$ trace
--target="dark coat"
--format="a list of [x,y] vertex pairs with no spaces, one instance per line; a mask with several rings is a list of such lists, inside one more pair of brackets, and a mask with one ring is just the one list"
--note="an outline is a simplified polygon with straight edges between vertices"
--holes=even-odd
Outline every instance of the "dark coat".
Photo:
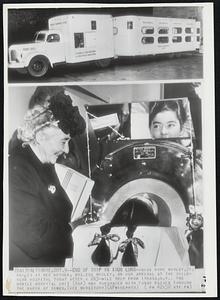
[[73,247],[72,236],[72,230],[69,224],[71,217],[72,205],[65,192],[61,186],[57,177],[54,166],[47,164],[42,164],[33,152],[29,146],[23,147],[20,145],[14,148],[9,157],[9,260],[10,270],[14,267],[29,267],[42,266],[49,267],[64,266],[65,258],[72,256]]

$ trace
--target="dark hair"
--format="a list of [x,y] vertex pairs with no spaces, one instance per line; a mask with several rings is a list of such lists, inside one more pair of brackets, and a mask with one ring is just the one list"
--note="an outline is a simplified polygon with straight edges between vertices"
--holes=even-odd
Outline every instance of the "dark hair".
[[81,134],[85,131],[86,126],[84,118],[80,115],[79,111],[77,106],[73,106],[72,103],[70,96],[66,95],[62,92],[60,92],[50,98],[49,103],[48,109],[51,111],[55,120],[59,121],[58,126],[65,134],[70,134],[71,137]]
[[156,115],[161,112],[166,111],[174,111],[176,114],[181,126],[182,127],[184,123],[185,123],[187,119],[187,115],[184,106],[183,108],[183,104],[182,100],[169,100],[165,101],[160,101],[150,102],[149,109],[149,126],[151,126],[151,124]]

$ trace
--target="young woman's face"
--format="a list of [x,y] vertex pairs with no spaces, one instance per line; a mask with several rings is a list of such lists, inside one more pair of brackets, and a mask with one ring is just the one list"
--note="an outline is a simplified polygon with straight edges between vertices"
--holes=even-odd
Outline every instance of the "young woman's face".
[[159,112],[154,118],[151,123],[150,129],[152,137],[155,138],[171,138],[180,137],[181,131],[181,127],[180,122],[175,111],[169,110],[164,110],[166,111]]

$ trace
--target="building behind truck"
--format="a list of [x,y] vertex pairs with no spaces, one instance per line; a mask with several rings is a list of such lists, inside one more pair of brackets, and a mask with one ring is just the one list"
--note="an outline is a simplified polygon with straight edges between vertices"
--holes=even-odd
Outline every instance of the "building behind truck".
[[35,36],[34,43],[10,46],[9,51],[9,68],[13,68],[23,72],[27,72],[34,77],[42,77],[52,68],[58,64],[69,64],[93,61],[97,65],[101,67],[106,67],[110,64],[112,59],[119,57],[131,57],[164,54],[175,55],[179,56],[183,53],[198,51],[200,44],[200,23],[193,19],[167,18],[129,15],[114,17],[110,15],[96,14],[71,14],[54,17],[49,19],[48,24],[49,29],[37,32]]

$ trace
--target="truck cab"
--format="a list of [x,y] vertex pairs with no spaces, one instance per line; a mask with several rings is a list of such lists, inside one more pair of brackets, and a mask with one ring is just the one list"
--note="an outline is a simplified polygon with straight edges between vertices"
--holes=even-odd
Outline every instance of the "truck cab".
[[32,76],[37,77],[41,77],[47,73],[49,67],[53,67],[54,64],[59,63],[65,62],[65,58],[64,43],[63,38],[61,32],[54,30],[44,30],[42,31],[36,32],[32,43],[20,44],[14,44],[9,47],[9,68],[13,68],[19,71],[24,73],[28,72]]

